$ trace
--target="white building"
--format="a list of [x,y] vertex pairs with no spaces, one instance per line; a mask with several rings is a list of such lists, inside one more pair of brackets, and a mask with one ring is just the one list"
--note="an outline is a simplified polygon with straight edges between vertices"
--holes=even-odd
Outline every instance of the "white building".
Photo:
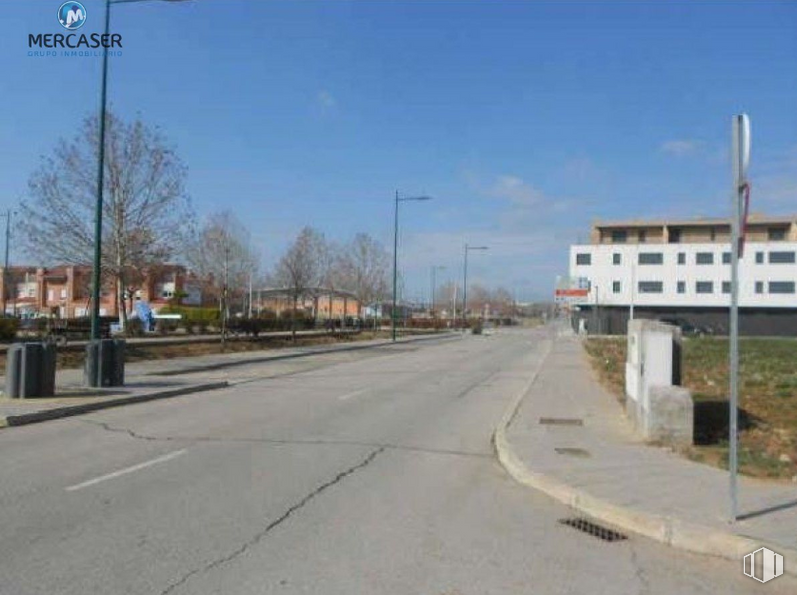
[[[589,244],[571,246],[569,266],[571,279],[590,289],[581,300],[575,315],[591,332],[624,333],[632,303],[635,317],[659,318],[717,333],[727,333],[731,269],[730,222],[714,218],[682,221],[638,221],[599,223],[593,226]],[[741,332],[748,334],[778,334],[797,335],[797,216],[770,217],[750,216],[744,250],[739,269],[740,288],[739,295]]]

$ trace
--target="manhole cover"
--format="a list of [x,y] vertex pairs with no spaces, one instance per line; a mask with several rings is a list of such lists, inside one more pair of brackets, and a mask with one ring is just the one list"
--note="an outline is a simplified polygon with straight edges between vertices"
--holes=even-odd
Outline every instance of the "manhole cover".
[[560,519],[559,523],[572,527],[587,534],[605,541],[612,542],[626,540],[627,536],[617,531],[601,525],[581,517],[570,517],[572,518]]
[[569,447],[559,447],[554,449],[557,454],[569,455],[579,457],[589,457],[590,453],[586,450],[581,448]]
[[583,420],[579,418],[563,418],[541,417],[538,422],[543,425],[554,425],[577,426],[583,426]]

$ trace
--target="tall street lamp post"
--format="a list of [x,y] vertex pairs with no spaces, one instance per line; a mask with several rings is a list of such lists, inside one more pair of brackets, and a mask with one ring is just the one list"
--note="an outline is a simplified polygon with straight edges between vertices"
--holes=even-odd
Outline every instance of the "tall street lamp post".
[[2,303],[2,317],[6,316],[8,290],[8,278],[10,241],[11,219],[17,213],[8,208],[6,213],[0,215],[6,219],[4,265],[2,279],[3,286]]
[[395,198],[394,233],[393,285],[391,319],[392,325],[392,341],[395,342],[397,333],[397,260],[398,238],[398,226],[399,202],[416,201],[426,201],[432,198],[428,196],[404,197],[400,197],[398,191],[396,191]]
[[[104,48],[101,83],[99,131],[98,160],[95,218],[94,259],[93,266],[92,285],[91,340],[100,340],[100,326],[99,322],[100,310],[101,257],[102,249],[102,218],[105,148],[105,131],[107,103],[108,53],[108,48]],[[102,39],[108,39],[110,20],[111,4],[129,4],[156,0],[106,0],[104,31],[105,35]],[[158,0],[166,2],[178,2],[186,0]]]
[[462,311],[463,319],[463,329],[467,324],[467,281],[468,259],[468,255],[469,251],[478,250],[488,250],[488,246],[470,246],[466,242],[464,252],[464,271],[463,294],[463,307]]

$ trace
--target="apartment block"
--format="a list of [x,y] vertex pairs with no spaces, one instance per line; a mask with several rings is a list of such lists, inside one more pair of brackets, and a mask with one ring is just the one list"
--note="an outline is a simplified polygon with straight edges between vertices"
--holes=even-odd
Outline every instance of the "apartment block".
[[[710,333],[727,334],[731,286],[731,268],[730,221],[726,219],[694,219],[657,221],[626,221],[597,223],[592,227],[589,244],[572,245],[570,249],[569,274],[574,286],[585,288],[574,306],[574,323],[592,333],[624,333],[632,306],[635,317],[663,319]],[[740,333],[751,335],[797,335],[797,216],[773,217],[753,215],[749,220],[743,254],[739,266]]]

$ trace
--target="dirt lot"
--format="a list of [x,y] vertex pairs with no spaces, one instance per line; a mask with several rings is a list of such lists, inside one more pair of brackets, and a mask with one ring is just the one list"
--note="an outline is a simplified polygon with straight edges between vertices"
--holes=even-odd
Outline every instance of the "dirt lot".
[[[739,461],[741,472],[753,476],[784,479],[797,478],[797,340],[774,338],[742,338],[740,342],[740,407],[739,414],[740,436]],[[695,446],[686,453],[692,459],[725,468],[727,464],[728,441],[728,342],[726,338],[686,338],[684,346],[683,369],[683,384],[691,390],[695,401]],[[625,338],[597,338],[587,340],[585,344],[593,365],[604,384],[622,400],[624,392]]]
[[[367,331],[355,335],[310,337],[306,338],[298,337],[296,343],[292,343],[290,338],[277,338],[261,337],[257,339],[240,339],[228,341],[224,352],[219,340],[198,343],[166,344],[141,346],[129,343],[126,348],[126,363],[155,359],[166,359],[214,354],[277,349],[303,346],[320,345],[388,337],[390,332],[382,331],[376,334]],[[57,369],[82,368],[85,357],[82,349],[69,349],[59,348],[57,355]],[[0,375],[5,373],[6,357],[4,351],[0,356]]]

